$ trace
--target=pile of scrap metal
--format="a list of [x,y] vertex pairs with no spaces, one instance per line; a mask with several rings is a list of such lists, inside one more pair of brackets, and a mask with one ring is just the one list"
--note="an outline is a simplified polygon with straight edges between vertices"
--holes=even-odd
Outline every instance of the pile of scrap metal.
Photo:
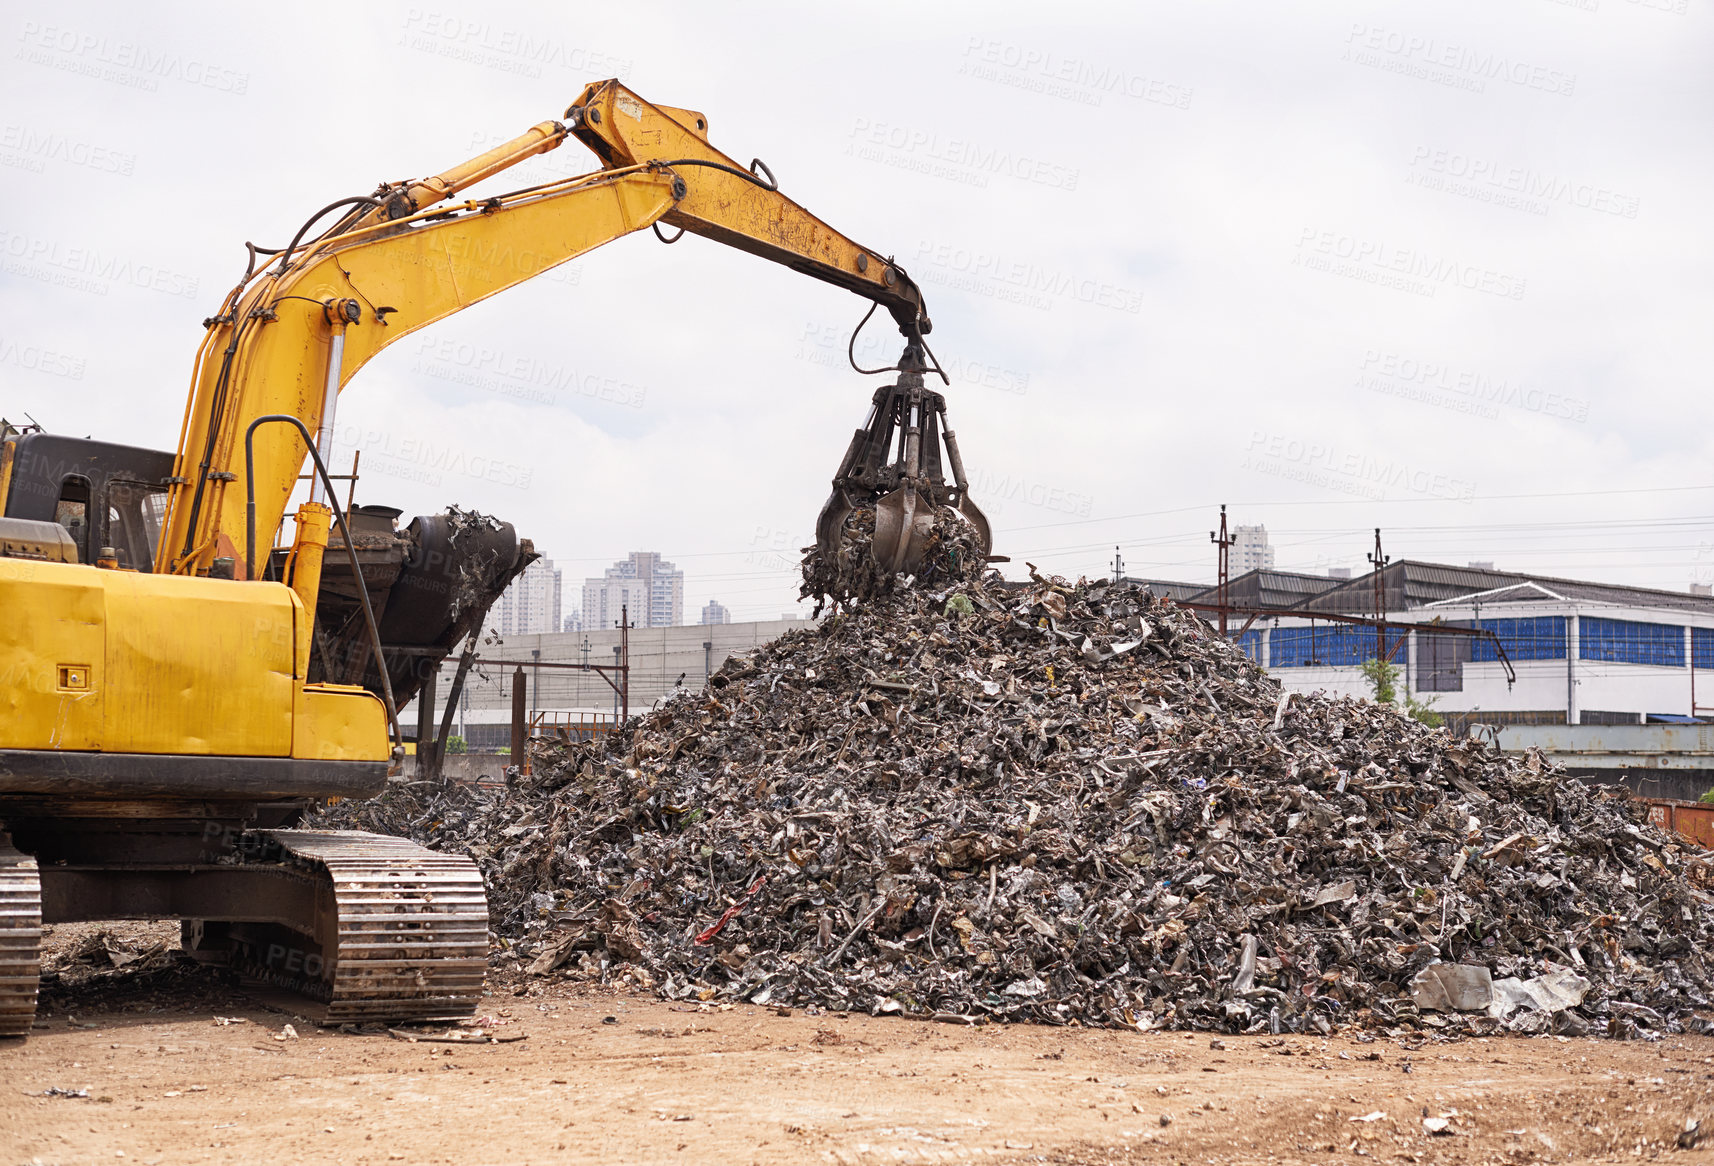
[[1024,587],[952,573],[933,586],[906,583],[725,664],[703,691],[679,697],[599,742],[541,748],[528,782],[505,792],[419,786],[340,810],[340,820],[472,854],[484,869],[506,960],[542,975],[619,977],[674,999],[743,1001],[941,1017],[1233,1032],[1436,1029],[1449,1032],[1541,1031],[1639,1036],[1708,1028],[1714,982],[1703,955],[1714,938],[1711,858],[1647,823],[1626,800],[1567,777],[1536,755],[1508,756],[1364,701],[1290,695],[1194,616],[1131,585],[1039,578]]

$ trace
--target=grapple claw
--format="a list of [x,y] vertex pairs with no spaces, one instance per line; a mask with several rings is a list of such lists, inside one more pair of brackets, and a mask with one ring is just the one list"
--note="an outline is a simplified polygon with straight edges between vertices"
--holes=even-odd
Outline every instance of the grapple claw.
[[[899,381],[876,390],[866,426],[856,431],[833,481],[833,489],[818,518],[816,532],[818,552],[825,558],[835,554],[846,520],[857,505],[872,504],[876,515],[871,554],[877,565],[890,572],[918,573],[936,508],[958,509],[976,530],[983,555],[991,551],[992,540],[989,522],[971,499],[954,433],[945,426],[945,397],[923,386],[925,366],[921,341],[912,340],[899,361]],[[941,450],[943,440],[954,483],[949,486],[945,480]]]

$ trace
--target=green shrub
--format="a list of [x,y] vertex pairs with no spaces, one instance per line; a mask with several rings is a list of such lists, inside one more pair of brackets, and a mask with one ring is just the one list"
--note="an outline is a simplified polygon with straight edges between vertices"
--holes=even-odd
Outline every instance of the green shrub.
[[[1399,682],[1403,672],[1400,667],[1377,657],[1371,657],[1362,663],[1361,670],[1371,689],[1375,703],[1397,705],[1400,697]],[[1406,691],[1402,695],[1403,710],[1409,717],[1431,727],[1440,727],[1443,722],[1439,714],[1433,711],[1434,697],[1426,701],[1419,700]]]

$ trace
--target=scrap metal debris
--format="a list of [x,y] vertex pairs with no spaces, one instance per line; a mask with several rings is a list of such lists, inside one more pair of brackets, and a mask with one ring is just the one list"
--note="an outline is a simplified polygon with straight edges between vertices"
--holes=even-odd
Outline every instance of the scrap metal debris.
[[872,506],[857,507],[846,521],[843,535],[832,557],[823,557],[815,546],[803,549],[801,598],[816,600],[815,617],[829,604],[872,603],[892,595],[901,588],[945,586],[949,582],[972,582],[979,578],[987,563],[979,532],[964,518],[946,508],[936,508],[929,523],[917,575],[893,574],[875,562],[871,554],[877,514]]
[[514,1043],[527,1039],[528,1034],[521,1033],[507,1035],[464,1029],[450,1029],[434,1032],[415,1032],[389,1027],[385,1030],[393,1039],[414,1043],[471,1044],[497,1044]]
[[1706,951],[1714,934],[1710,860],[1648,824],[1625,799],[1564,775],[1535,754],[1511,757],[1360,700],[1292,695],[1186,611],[1131,585],[1040,578],[1019,586],[957,570],[866,591],[860,546],[834,570],[805,564],[821,594],[859,599],[824,622],[727,661],[702,692],[678,696],[604,741],[539,747],[531,779],[508,791],[417,785],[335,808],[335,820],[473,854],[485,872],[504,958],[541,975],[626,978],[670,998],[937,1016],[1227,1032],[1327,1032],[1343,1026],[1637,1035],[1713,1028]]
[[53,962],[52,971],[68,972],[76,968],[94,969],[109,968],[121,968],[144,961],[150,966],[172,961],[165,942],[143,945],[104,929],[85,937],[73,947],[59,955]]

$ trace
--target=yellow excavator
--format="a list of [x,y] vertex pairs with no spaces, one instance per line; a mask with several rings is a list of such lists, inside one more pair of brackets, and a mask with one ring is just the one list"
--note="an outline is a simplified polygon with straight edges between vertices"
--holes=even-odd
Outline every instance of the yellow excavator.
[[[398,527],[396,509],[340,506],[331,474],[338,393],[386,345],[614,239],[648,228],[670,243],[689,230],[854,292],[889,312],[905,342],[892,383],[876,391],[867,423],[853,435],[817,524],[817,544],[830,553],[855,507],[875,508],[874,558],[892,570],[911,570],[936,509],[961,509],[988,551],[989,527],[971,500],[943,397],[923,384],[938,367],[924,339],[931,327],[919,288],[893,259],[838,233],[783,194],[763,162],[744,167],[711,145],[703,113],[648,103],[613,79],[588,86],[563,115],[440,175],[329,203],[278,250],[251,246],[244,276],[205,325],[176,454],[0,425],[0,1035],[25,1034],[34,1019],[42,922],[180,918],[188,953],[317,1000],[327,1022],[469,1016],[482,994],[489,924],[480,874],[468,859],[369,834],[291,828],[310,805],[380,792],[405,755],[397,713],[534,554],[507,524],[457,508]],[[594,173],[478,198],[461,193],[575,137],[600,158]],[[308,484],[289,542],[275,546],[308,460]]]

